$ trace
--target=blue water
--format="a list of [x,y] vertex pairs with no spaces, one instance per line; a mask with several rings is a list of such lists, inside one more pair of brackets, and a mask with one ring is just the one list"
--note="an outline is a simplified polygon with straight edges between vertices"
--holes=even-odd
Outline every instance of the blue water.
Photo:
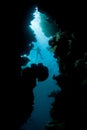
[[[44,127],[48,122],[52,120],[50,116],[51,103],[53,103],[54,99],[55,98],[51,97],[49,99],[48,95],[53,91],[56,90],[60,91],[60,89],[58,85],[56,84],[56,80],[53,80],[53,75],[58,75],[59,73],[59,67],[57,61],[54,57],[54,53],[51,51],[50,50],[50,46],[48,44],[48,40],[53,36],[46,37],[44,32],[40,25],[41,20],[44,20],[39,17],[43,14],[39,12],[37,7],[36,10],[33,15],[34,15],[34,19],[31,21],[31,25],[29,26],[34,32],[37,42],[32,42],[32,43],[34,46],[32,50],[30,52],[29,56],[27,56],[30,60],[31,61],[27,63],[26,66],[22,66],[22,70],[23,69],[29,66],[30,67],[32,63],[39,64],[37,63],[42,63],[48,68],[49,74],[49,78],[42,82],[38,82],[40,81],[36,80],[36,86],[33,90],[34,96],[34,109],[31,115],[31,116],[23,125],[20,130],[45,130],[45,127]],[[48,22],[49,27],[45,28],[49,31],[50,23]],[[45,15],[44,13],[45,17],[48,17]],[[23,55],[26,56],[26,55],[27,54]]]

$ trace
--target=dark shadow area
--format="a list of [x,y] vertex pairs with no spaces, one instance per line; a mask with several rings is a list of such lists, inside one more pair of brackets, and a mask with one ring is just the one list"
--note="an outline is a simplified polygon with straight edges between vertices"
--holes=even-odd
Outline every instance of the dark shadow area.
[[[53,21],[51,17],[47,17],[46,14],[46,13],[45,11],[43,15],[43,10],[40,15],[41,20],[40,23],[40,24],[42,31],[46,37],[49,37],[55,35],[56,32],[58,32],[58,25],[54,22],[56,21]],[[46,30],[46,28],[47,28],[47,29]]]
[[49,75],[48,72],[48,68],[42,65],[44,64],[40,63],[39,63],[37,67],[37,75],[38,81],[43,81],[47,79]]
[[[87,96],[87,53],[86,42],[87,40],[85,31],[87,26],[86,21],[86,4],[85,0],[77,2],[74,0],[55,0],[51,1],[43,0],[26,0],[22,1],[16,0],[18,1],[6,2],[4,1],[2,8],[3,18],[2,17],[3,23],[3,29],[2,34],[3,34],[1,50],[5,50],[0,56],[7,60],[0,61],[2,66],[1,69],[2,70],[1,77],[2,78],[1,82],[2,102],[1,109],[2,115],[1,119],[3,122],[3,127],[0,127],[4,129],[4,126],[6,126],[6,129],[12,130],[13,128],[17,130],[22,123],[24,122],[25,118],[29,117],[33,109],[32,104],[33,104],[33,98],[32,89],[35,85],[35,81],[36,73],[33,74],[32,67],[26,69],[23,73],[23,77],[21,77],[21,70],[20,65],[21,67],[20,56],[22,54],[29,54],[29,43],[31,44],[32,41],[35,41],[35,36],[31,30],[26,30],[26,26],[29,26],[29,22],[33,19],[32,13],[35,6],[38,5],[38,9],[41,11],[44,11],[55,20],[62,32],[66,32],[69,34],[65,34],[60,38],[59,42],[56,43],[57,47],[55,51],[55,56],[58,60],[60,68],[61,75],[55,78],[62,89],[61,93],[55,97],[55,101],[52,108],[51,113],[54,122],[49,124],[46,129],[53,130],[59,129],[58,130],[65,129],[69,130],[76,129],[80,129],[87,130],[87,100],[86,102]],[[46,72],[46,78],[41,73],[43,72],[42,68],[40,74],[38,74],[39,80],[45,80],[48,75],[47,69],[40,65],[39,72],[42,67]],[[34,65],[33,70],[36,68],[39,68]],[[58,47],[57,43],[60,45]],[[74,34],[74,37],[71,35]],[[31,73],[32,79],[30,76]],[[70,44],[70,40],[72,41]],[[32,100],[30,100],[30,96],[31,98]],[[30,104],[29,106],[28,101]]]
[[47,67],[43,66],[43,64],[37,64],[39,65],[33,64],[32,63],[31,68],[28,67],[23,70],[22,75],[19,81],[18,88],[16,90],[16,94],[17,102],[15,103],[16,121],[15,119],[16,123],[15,121],[16,130],[20,128],[22,124],[25,124],[23,123],[27,121],[26,120],[30,117],[33,110],[34,99],[33,90],[33,89],[36,85],[36,78],[38,78],[38,81],[45,81],[43,80],[47,79],[48,75],[48,71]]
[[76,37],[72,35],[74,34],[68,33],[64,33],[64,32],[60,34],[60,37],[58,41],[56,41],[56,38],[54,39],[55,36],[51,39],[49,43],[52,48],[54,48],[55,45],[56,47],[56,48],[54,52],[55,55],[54,55],[57,59],[59,64],[60,74],[60,75],[56,77],[54,75],[53,77],[57,82],[57,84],[61,87],[61,91],[59,94],[55,95],[55,102],[52,104],[51,115],[53,119],[53,122],[50,122],[46,127],[47,130],[51,130],[55,129],[64,130],[69,129],[67,130],[72,130],[75,128],[79,129],[81,128],[85,130],[87,129],[86,123],[87,119],[87,115],[86,110],[87,112],[87,100],[86,102],[87,96],[87,68],[86,64],[87,58],[87,52],[85,48],[83,49],[80,44],[79,39],[75,38]]
[[21,57],[20,60],[21,63],[19,63],[23,66],[27,64],[30,60],[26,57]]
[[23,123],[29,118],[33,110],[33,102],[34,100],[33,89],[36,85],[36,75],[35,75],[33,70],[31,69],[33,68],[27,68],[23,70],[22,75],[18,81],[17,84],[18,82],[18,86],[19,87],[15,88],[16,93],[16,97],[15,101],[16,99],[15,106],[15,120],[16,118],[15,123],[15,129],[18,130]]

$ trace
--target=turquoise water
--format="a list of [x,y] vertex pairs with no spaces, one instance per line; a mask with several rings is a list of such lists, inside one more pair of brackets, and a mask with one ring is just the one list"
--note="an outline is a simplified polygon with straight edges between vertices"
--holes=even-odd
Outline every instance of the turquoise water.
[[[39,82],[37,79],[36,83],[36,87],[33,89],[34,97],[34,109],[32,113],[30,118],[25,122],[21,128],[21,130],[45,130],[45,127],[44,127],[48,122],[52,120],[50,116],[50,112],[51,104],[54,100],[54,98],[52,97],[49,98],[48,96],[52,91],[56,90],[60,91],[60,89],[58,85],[56,84],[56,80],[53,80],[53,75],[58,75],[59,73],[59,67],[57,61],[54,57],[54,53],[51,51],[50,50],[50,46],[48,44],[48,40],[52,37],[52,33],[50,31],[49,35],[50,34],[48,38],[43,31],[44,29],[42,28],[40,23],[44,20],[44,16],[45,18],[45,22],[43,23],[47,24],[46,30],[49,32],[49,28],[51,30],[55,28],[57,28],[55,24],[54,25],[49,23],[49,21],[46,21],[46,16],[48,19],[48,16],[41,14],[43,13],[38,12],[38,8],[36,8],[36,9],[33,15],[34,15],[34,19],[31,21],[31,25],[29,26],[34,32],[37,42],[32,42],[32,43],[34,46],[32,50],[31,50],[29,55],[27,57],[31,60],[24,66],[22,66],[22,70],[23,69],[29,66],[30,67],[32,63],[39,64],[37,63],[41,63],[47,67],[49,72],[49,76],[45,81]],[[26,56],[26,55],[27,54],[23,55]],[[54,30],[53,32],[55,32]]]

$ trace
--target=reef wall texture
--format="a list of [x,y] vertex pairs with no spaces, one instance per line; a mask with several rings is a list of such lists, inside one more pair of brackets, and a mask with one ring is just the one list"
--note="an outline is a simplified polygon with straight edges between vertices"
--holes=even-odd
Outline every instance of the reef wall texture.
[[57,77],[53,77],[57,82],[60,86],[62,90],[60,93],[55,96],[55,101],[53,105],[52,103],[51,115],[53,119],[53,122],[51,122],[46,125],[46,129],[49,130],[59,129],[60,130],[71,129],[69,130],[73,129],[77,128],[77,129],[81,128],[85,130],[87,129],[86,123],[87,121],[87,100],[86,102],[87,96],[87,56],[86,39],[86,35],[85,31],[86,27],[86,10],[85,3],[81,1],[82,2],[71,1],[66,0],[59,1],[55,1],[55,0],[50,2],[46,1],[47,4],[47,5],[42,4],[45,2],[44,0],[41,4],[39,1],[39,9],[44,12],[45,11],[52,17],[59,26],[60,30],[61,30],[60,33],[55,35],[51,40],[50,38],[49,44],[55,55],[54,55],[57,59],[59,65],[60,71],[60,75]]
[[[53,119],[53,121],[49,123],[46,127],[47,130],[50,129],[64,129],[62,130],[68,129],[81,128],[85,130],[87,129],[86,125],[87,119],[87,100],[86,102],[87,96],[87,52],[84,48],[84,52],[80,46],[78,45],[80,44],[78,39],[76,39],[74,34],[72,33],[62,32],[58,35],[61,37],[57,40],[58,34],[53,37],[54,38],[50,39],[49,43],[51,47],[52,50],[53,48],[55,55],[53,55],[57,58],[59,65],[60,71],[60,75],[56,77],[55,76],[53,77],[61,88],[61,92],[55,96],[55,102],[52,104],[51,115]],[[54,50],[54,49],[56,45],[56,49]]]

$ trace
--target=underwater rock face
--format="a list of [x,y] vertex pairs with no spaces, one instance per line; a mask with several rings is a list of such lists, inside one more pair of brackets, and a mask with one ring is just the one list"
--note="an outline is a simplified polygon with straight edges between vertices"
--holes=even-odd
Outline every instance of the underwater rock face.
[[[39,65],[33,64],[32,63],[30,68],[28,67],[23,70],[21,80],[20,78],[20,82],[19,84],[23,87],[19,89],[21,90],[18,89],[18,91],[19,91],[17,96],[18,98],[18,105],[16,111],[16,120],[15,124],[16,126],[16,130],[19,129],[22,124],[30,117],[33,110],[34,99],[33,90],[33,89],[36,85],[36,78],[38,78],[38,81],[43,81],[47,79],[48,75],[48,71],[47,67],[43,66],[43,64],[41,63],[37,64]],[[19,98],[19,94],[20,92],[20,96]]]
[[40,63],[36,66],[38,67],[37,71],[37,75],[38,81],[43,81],[47,79],[49,75],[48,72],[48,68],[46,67],[41,63]]
[[27,64],[30,60],[26,57],[21,57],[21,65],[23,66]]
[[[83,32],[80,30],[85,30],[82,28],[85,28],[86,24],[86,16],[85,18],[86,14],[86,10],[85,3],[86,5],[85,0],[83,3],[82,1],[80,2],[79,3],[74,0],[68,1],[70,0],[59,0],[49,1],[51,2],[45,0],[39,1],[38,7],[40,7],[38,8],[44,12],[45,11],[52,16],[53,19],[56,20],[56,21],[59,26],[63,31],[66,30],[66,31],[68,30],[73,32],[77,32],[76,31],[80,34],[80,32]],[[83,10],[80,9],[83,8]],[[83,21],[80,20],[83,19]],[[78,11],[77,9],[78,7]],[[82,26],[79,26],[80,25]]]
[[[84,19],[82,20],[85,21],[86,21],[85,19],[81,17],[86,11],[85,11],[82,13],[81,11],[82,11],[80,7],[79,5],[80,10],[81,10],[80,13],[76,13],[76,16],[79,16],[79,20],[78,17],[77,18],[78,20],[77,21],[74,17],[75,22],[74,20],[74,24],[70,24],[69,25],[70,21],[73,21],[73,19],[74,15],[72,15],[73,13],[74,6],[70,6],[69,7],[68,9],[67,6],[68,6],[67,2],[65,8],[63,9],[64,4],[63,3],[62,5],[63,1],[59,0],[60,1],[60,5],[59,3],[57,9],[53,4],[57,2],[56,1],[52,2],[52,6],[51,5],[49,0],[48,4],[49,3],[47,7],[47,0],[42,0],[41,2],[43,6],[43,7],[47,8],[48,11],[49,9],[50,15],[51,13],[54,17],[54,20],[56,16],[56,20],[59,24],[60,22],[60,27],[63,27],[64,30],[64,25],[66,29],[72,27],[74,31],[77,30],[76,32],[79,32],[80,36],[78,34],[78,37],[84,37],[81,39],[84,39],[85,36],[82,35],[87,35],[83,33],[82,28],[86,27],[85,26],[84,22],[83,23],[83,24],[80,21],[80,19]],[[65,72],[65,70],[67,75],[67,71],[66,71],[68,68],[68,73],[69,73],[74,72],[73,77],[75,76],[76,80],[75,81],[77,81],[78,77],[78,71],[81,72],[83,73],[82,79],[80,76],[81,82],[81,86],[85,87],[85,88],[83,91],[82,89],[83,93],[82,95],[86,94],[87,91],[85,91],[87,86],[86,77],[87,76],[84,76],[83,69],[86,70],[87,70],[86,68],[82,67],[83,66],[81,62],[77,63],[79,64],[73,67],[75,67],[75,71],[73,71],[72,66],[70,66],[68,62],[70,62],[71,65],[76,64],[76,60],[77,61],[81,59],[81,56],[80,58],[74,58],[76,57],[77,57],[76,54],[78,49],[77,48],[75,52],[76,45],[75,47],[76,43],[74,42],[75,43],[72,55],[70,57],[67,63],[68,63],[68,67],[66,70],[66,65],[65,65],[66,63],[61,60],[60,61],[60,65],[61,71],[64,76]],[[29,2],[25,2],[28,0],[26,0],[20,4],[21,8],[19,12],[16,13],[16,17],[18,20],[16,21],[18,21],[16,25],[14,26],[18,26],[15,28],[17,28],[16,33],[18,32],[20,34],[16,35],[18,36],[18,41],[13,44],[17,43],[16,44],[16,46],[18,49],[16,52],[16,57],[19,57],[20,55],[20,51],[24,49],[25,48],[24,45],[25,47],[24,39],[21,37],[24,35],[20,36],[21,32],[17,31],[21,29],[19,27],[21,22],[21,25],[24,18],[25,13],[27,9],[31,8],[31,7],[33,4],[33,2],[27,1]],[[17,63],[19,63],[19,59],[16,58],[18,62],[16,63],[17,69],[16,71],[17,75],[19,70],[20,72],[20,65]],[[87,98],[83,98],[85,99],[84,101],[82,96],[82,103],[85,105],[82,105],[85,110],[86,100]],[[65,18],[67,13],[68,11],[69,13],[71,9],[72,11],[71,16],[72,17],[69,17]],[[78,5],[75,4],[75,0],[74,2],[69,1],[74,5],[75,5],[76,8],[75,7],[74,13],[75,11],[76,10],[77,10],[78,6]],[[79,22],[83,25],[80,26],[81,27],[77,26]],[[81,45],[84,46],[83,44],[84,44],[86,40],[83,40],[83,41]],[[86,127],[84,127],[85,118],[83,122],[83,126],[86,130]],[[73,58],[75,59],[72,63],[72,57],[75,57]],[[18,89],[17,82],[16,84],[16,89]],[[58,15],[58,9],[59,11],[59,18]],[[25,88],[25,84],[24,82],[24,87],[22,88]],[[19,94],[22,98],[22,94],[21,96],[19,91]],[[30,35],[29,33],[30,37],[32,37],[31,34]],[[85,65],[86,65],[86,63],[82,63]],[[74,82],[73,85],[76,86],[74,83],[76,82]],[[57,55],[54,56],[58,57]],[[65,20],[65,19],[66,19],[66,23]],[[86,51],[86,46],[85,49]],[[12,88],[12,83],[11,86]],[[69,5],[71,5],[70,3]],[[56,15],[55,13],[56,11]],[[82,14],[80,15],[78,15],[80,14]],[[69,19],[71,18],[71,20]],[[73,22],[70,22],[72,23],[73,23]],[[76,21],[76,25],[75,23]],[[85,30],[84,28],[83,30]],[[21,46],[20,44],[21,42]],[[81,67],[81,71],[80,70]],[[80,74],[81,77],[81,73]],[[76,73],[76,77],[75,75]],[[60,82],[59,80],[58,82]],[[21,108],[20,106],[19,108]],[[81,2],[82,4],[82,1]],[[67,11],[66,10],[67,8]],[[79,9],[78,11],[79,12]],[[81,50],[81,47],[80,48]],[[55,53],[55,50],[54,51]],[[12,78],[12,75],[11,76]]]
[[[87,81],[86,83],[87,77],[87,69],[86,60],[87,62],[86,54],[86,50],[81,48],[80,42],[78,38],[73,33],[67,32],[69,33],[65,32],[63,33],[61,32],[58,42],[56,39],[57,36],[56,35],[52,38],[50,39],[49,44],[54,51],[54,56],[57,58],[59,65],[60,72],[61,72],[59,76],[53,76],[53,77],[57,82],[57,84],[61,87],[61,91],[59,94],[55,95],[55,101],[53,105],[52,103],[51,115],[53,119],[53,121],[57,120],[57,124],[64,123],[64,125],[63,130],[69,129],[80,128],[80,127],[85,129],[87,128],[86,125],[87,115],[86,113],[84,117],[83,114],[86,110],[87,112],[87,100],[86,102],[87,96]],[[47,130],[55,129],[56,126],[54,122],[52,126],[48,124],[49,128],[48,126]],[[54,50],[54,48],[56,45],[56,49]],[[81,120],[83,119],[84,121]],[[79,123],[80,121],[80,125]],[[86,127],[83,127],[84,126]]]
[[31,64],[31,67],[30,68],[28,67],[23,70],[23,75],[26,80],[31,82],[32,80],[38,78],[38,81],[43,81],[47,79],[49,74],[48,72],[48,68],[41,63],[37,64],[38,65],[34,64]]

